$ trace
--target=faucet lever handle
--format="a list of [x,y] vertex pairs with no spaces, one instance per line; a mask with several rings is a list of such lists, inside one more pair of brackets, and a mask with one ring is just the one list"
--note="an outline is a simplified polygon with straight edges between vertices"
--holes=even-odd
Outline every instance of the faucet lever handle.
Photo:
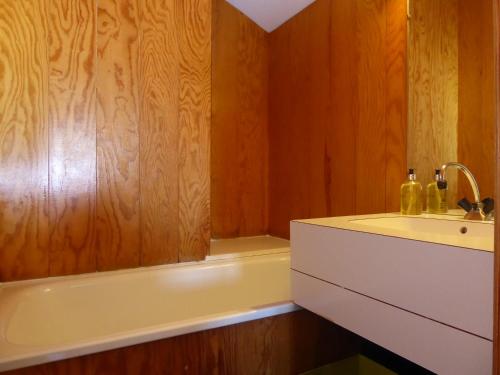
[[473,207],[469,200],[465,197],[463,198],[457,202],[458,207],[459,206],[467,212],[469,212],[471,211]]
[[483,210],[486,215],[493,211],[494,207],[494,201],[493,199],[488,197],[482,200],[483,206]]

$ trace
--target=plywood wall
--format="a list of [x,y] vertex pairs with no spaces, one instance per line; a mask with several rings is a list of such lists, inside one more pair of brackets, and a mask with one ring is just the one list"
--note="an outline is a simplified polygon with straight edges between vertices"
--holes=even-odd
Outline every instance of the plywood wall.
[[[469,167],[477,179],[483,197],[494,197],[494,182],[496,135],[495,111],[496,107],[495,80],[495,71],[494,16],[492,0],[484,0],[472,2],[465,0],[458,0],[458,41],[459,46],[458,93],[458,142],[457,151],[459,160]],[[473,197],[471,190],[464,178],[460,176],[459,191],[459,198],[464,196]]]
[[59,275],[189,260],[202,259],[207,251],[209,239],[209,144],[211,43],[211,0],[159,1],[114,0],[99,2],[95,0],[39,0],[27,1],[7,0],[0,3],[0,111],[0,281]]
[[406,159],[406,1],[393,0],[345,1],[319,0],[271,34],[270,91],[270,230],[272,234],[288,237],[290,219],[393,211],[399,209],[399,187],[405,175]]
[[[418,179],[424,184],[432,180],[434,170],[445,162],[456,160],[457,156],[458,91],[458,23],[457,0],[420,0],[411,2],[411,18],[409,22],[409,52],[408,56],[409,78],[409,115],[408,138],[408,166],[416,169]],[[456,179],[450,174],[452,178],[449,185],[449,195],[450,201],[456,201]]]
[[[431,179],[433,169],[448,161],[459,161],[469,167],[478,180],[483,197],[493,196],[494,180],[493,172],[495,145],[494,103],[495,99],[494,88],[493,2],[489,0],[472,2],[464,0],[421,0],[412,2],[410,26],[409,55],[409,99],[408,164],[418,169],[422,182],[427,182]],[[463,196],[473,199],[472,192],[466,179],[460,174],[457,181],[455,172],[449,186],[449,196],[450,206],[455,206],[455,202]]]
[[268,134],[268,59],[269,53],[268,34],[262,29],[224,0],[214,0],[212,86],[213,84],[211,148],[211,201],[212,235],[216,238],[259,235],[268,233],[268,151],[269,147]]

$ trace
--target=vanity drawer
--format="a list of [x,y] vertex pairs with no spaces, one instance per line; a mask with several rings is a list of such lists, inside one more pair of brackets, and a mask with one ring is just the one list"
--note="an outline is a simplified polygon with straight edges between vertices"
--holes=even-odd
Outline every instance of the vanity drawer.
[[295,303],[377,344],[430,370],[440,374],[467,375],[491,374],[492,354],[492,342],[476,336],[373,299],[292,270],[292,295]]
[[320,226],[297,222],[291,222],[291,268],[342,287],[465,331],[492,340],[493,326],[493,253],[425,242]]

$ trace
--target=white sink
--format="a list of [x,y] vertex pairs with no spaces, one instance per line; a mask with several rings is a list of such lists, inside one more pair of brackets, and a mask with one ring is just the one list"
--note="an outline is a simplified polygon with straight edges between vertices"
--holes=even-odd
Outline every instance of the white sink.
[[437,215],[427,214],[416,216],[403,216],[393,213],[386,214],[364,215],[324,218],[303,220],[299,222],[321,226],[401,238],[459,247],[469,249],[488,251],[492,252],[494,247],[494,222],[483,222],[464,220],[462,215]]
[[492,239],[494,234],[494,224],[487,222],[479,222],[460,220],[454,219],[443,215],[443,218],[427,218],[405,216],[387,217],[383,217],[356,219],[351,220],[351,224],[362,225],[369,227],[380,228],[418,233],[432,234],[461,237],[465,236],[470,237],[477,237],[487,239]]

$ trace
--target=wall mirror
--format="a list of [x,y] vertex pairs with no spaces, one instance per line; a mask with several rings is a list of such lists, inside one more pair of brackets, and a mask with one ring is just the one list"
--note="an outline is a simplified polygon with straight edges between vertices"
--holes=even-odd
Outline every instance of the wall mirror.
[[[493,4],[492,0],[469,1],[465,0],[410,0],[408,10],[408,150],[408,166],[416,168],[419,180],[424,184],[431,180],[434,169],[444,162],[458,161],[468,166],[478,181],[482,198],[493,197],[495,161],[495,76]],[[449,207],[456,207],[456,200],[466,196],[472,200],[471,188],[462,174],[450,176],[449,193]]]

